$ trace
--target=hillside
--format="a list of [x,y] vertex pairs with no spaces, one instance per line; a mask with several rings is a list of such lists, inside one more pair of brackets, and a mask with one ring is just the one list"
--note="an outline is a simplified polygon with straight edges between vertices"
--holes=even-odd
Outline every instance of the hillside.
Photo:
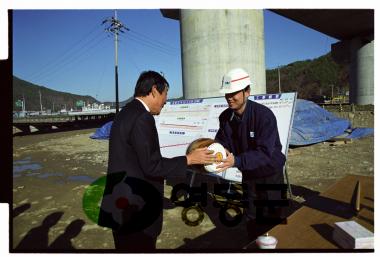
[[[336,97],[339,93],[343,94],[349,90],[348,64],[339,65],[332,58],[330,53],[312,60],[299,61],[280,67],[281,91],[283,92],[298,91],[298,98],[307,99],[311,99],[317,96],[324,95],[329,98],[333,87],[334,95]],[[266,70],[266,77],[267,93],[278,93],[278,69]]]
[[[333,88],[334,95],[343,94],[349,90],[348,64],[337,64],[331,57],[330,53],[312,60],[299,61],[280,67],[281,87],[282,92],[298,91],[298,98],[306,99],[310,99],[318,101],[319,96],[323,95],[329,98]],[[21,99],[24,93],[26,104],[26,110],[31,111],[40,111],[39,90],[41,91],[43,108],[53,110],[53,102],[54,104],[54,111],[58,111],[66,106],[67,109],[76,108],[75,103],[80,100],[90,103],[99,102],[94,98],[90,96],[83,96],[52,90],[48,88],[36,85],[13,76],[13,110],[21,110],[21,107],[17,107],[14,102]],[[266,77],[267,93],[278,93],[278,69],[266,70]],[[130,101],[132,98],[120,102],[120,107],[124,106],[126,102]],[[104,104],[110,104],[114,106],[113,102],[108,102]]]
[[[39,91],[41,91],[41,98],[43,110],[59,111],[60,110],[66,107],[67,110],[70,110],[71,108],[76,109],[76,102],[80,100],[84,101],[87,103],[101,103],[94,98],[90,96],[85,96],[62,92],[54,90],[41,86],[39,86],[13,76],[13,111],[20,111],[22,107],[16,106],[16,102],[22,99],[24,94],[26,105],[26,111],[40,111],[40,104]],[[128,102],[134,98],[130,96],[127,100],[120,101],[119,106],[122,107]],[[104,102],[105,105],[109,105],[115,108],[115,102]],[[53,102],[54,104],[54,110],[53,109]]]
[[[96,99],[90,96],[84,96],[68,93],[58,91],[54,90],[41,86],[36,85],[13,76],[13,110],[18,111],[22,108],[15,105],[17,100],[22,100],[24,94],[25,100],[26,111],[40,111],[40,101],[39,90],[41,93],[41,99],[42,105],[44,110],[58,111],[66,107],[69,111],[71,108],[76,109],[76,102],[80,100],[84,101],[87,103],[93,103],[95,102],[100,103]],[[54,110],[52,109],[54,104]]]

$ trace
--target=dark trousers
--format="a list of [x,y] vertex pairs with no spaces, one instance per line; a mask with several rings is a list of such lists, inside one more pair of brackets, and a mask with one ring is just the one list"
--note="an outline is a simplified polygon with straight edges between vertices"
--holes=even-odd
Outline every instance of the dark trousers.
[[156,248],[156,237],[152,237],[142,232],[139,232],[131,234],[126,234],[118,233],[117,231],[113,231],[113,235],[114,239],[115,247],[116,250],[126,252],[134,252],[145,253],[154,252]]
[[247,185],[248,193],[248,207],[244,211],[245,216],[247,223],[247,230],[249,239],[254,240],[259,236],[262,235],[274,226],[281,222],[274,222],[264,221],[258,218],[258,214],[260,211],[262,215],[266,218],[279,219],[284,218],[285,207],[259,207],[254,204],[254,200],[283,200],[281,191],[277,190],[270,190],[264,191],[258,190],[257,185],[261,184],[280,184],[284,185],[284,179],[283,172],[278,172],[273,175],[268,177],[256,179],[246,181],[242,182]]

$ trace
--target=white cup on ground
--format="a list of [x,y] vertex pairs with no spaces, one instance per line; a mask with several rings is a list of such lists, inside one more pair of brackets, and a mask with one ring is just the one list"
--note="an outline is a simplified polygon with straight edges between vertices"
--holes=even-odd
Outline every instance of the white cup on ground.
[[271,236],[268,235],[268,234],[264,234],[266,235],[260,236],[256,239],[256,243],[260,249],[275,249],[278,241],[275,237]]

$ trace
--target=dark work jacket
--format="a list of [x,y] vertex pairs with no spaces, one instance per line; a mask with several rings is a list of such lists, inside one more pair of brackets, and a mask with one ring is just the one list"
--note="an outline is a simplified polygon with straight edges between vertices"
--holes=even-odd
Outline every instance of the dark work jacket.
[[235,115],[230,107],[223,111],[219,117],[220,127],[216,135],[215,140],[223,145],[227,149],[235,155],[235,167],[242,171],[243,179],[246,180],[271,176],[277,172],[282,172],[285,161],[285,156],[281,153],[282,146],[279,137],[276,118],[271,110],[265,106],[252,101],[248,99],[245,109],[241,118]]
[[[146,182],[155,187],[161,195],[161,201],[163,200],[164,184],[164,179],[168,177],[186,177],[187,161],[185,156],[170,158],[163,158],[160,151],[159,140],[154,118],[151,113],[146,110],[142,103],[135,99],[125,106],[116,116],[111,129],[109,143],[108,175],[124,171],[126,172],[127,177],[137,178]],[[154,238],[160,234],[162,226],[162,210],[159,218],[155,221],[153,225],[143,231]],[[101,218],[99,215],[99,224],[103,226]],[[109,185],[106,184],[106,190],[109,189]]]

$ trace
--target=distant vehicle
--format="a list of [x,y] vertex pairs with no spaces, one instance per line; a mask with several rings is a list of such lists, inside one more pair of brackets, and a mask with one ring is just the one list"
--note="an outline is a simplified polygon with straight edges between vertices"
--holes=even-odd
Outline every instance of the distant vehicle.
[[41,114],[40,112],[36,111],[31,111],[26,114],[29,116],[37,116]]
[[69,112],[65,109],[62,109],[58,112],[61,114],[66,114]]
[[318,104],[325,103],[326,99],[326,96],[322,95],[314,95],[306,99],[308,100]]
[[22,111],[14,111],[13,114],[13,118],[22,118],[26,116],[26,112]]
[[338,96],[333,98],[331,102],[334,103],[343,103],[347,102],[348,98],[348,97],[344,95],[340,95]]

